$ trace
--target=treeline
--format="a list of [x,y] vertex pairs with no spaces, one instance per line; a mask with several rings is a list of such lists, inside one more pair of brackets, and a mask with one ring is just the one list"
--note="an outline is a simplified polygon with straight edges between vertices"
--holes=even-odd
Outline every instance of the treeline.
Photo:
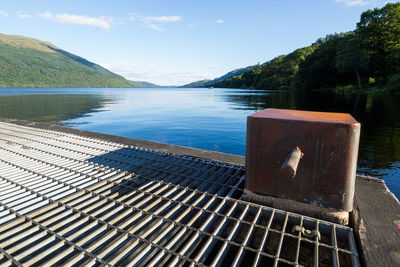
[[45,52],[30,48],[18,47],[0,43],[0,87],[132,87],[134,85],[122,77],[111,72],[95,64],[61,50],[53,52]]
[[400,3],[389,3],[380,9],[369,10],[362,13],[360,21],[354,31],[346,33],[329,35],[316,41],[312,46],[299,49],[287,55],[283,55],[261,65],[254,66],[250,71],[210,84],[215,87],[242,88],[267,89],[291,89],[295,88],[309,90],[347,86],[361,89],[378,87],[400,92]]

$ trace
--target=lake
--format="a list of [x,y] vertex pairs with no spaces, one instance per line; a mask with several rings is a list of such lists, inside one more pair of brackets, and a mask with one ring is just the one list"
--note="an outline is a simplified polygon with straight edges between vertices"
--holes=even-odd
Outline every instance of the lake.
[[399,198],[400,194],[400,95],[378,94],[363,94],[320,92],[267,91],[240,89],[220,89],[142,88],[138,89],[112,88],[2,88],[0,92],[0,117],[55,123],[79,129],[165,143],[192,147],[240,155],[245,155],[246,117],[255,112],[269,107],[302,110],[351,113],[362,125],[358,165],[358,173],[383,178],[390,190]]

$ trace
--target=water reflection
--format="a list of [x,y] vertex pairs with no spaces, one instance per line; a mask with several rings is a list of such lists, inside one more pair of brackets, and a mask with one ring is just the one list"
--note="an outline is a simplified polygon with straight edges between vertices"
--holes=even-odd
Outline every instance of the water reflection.
[[112,100],[103,96],[87,94],[48,94],[48,92],[31,94],[29,93],[11,93],[7,92],[0,94],[0,117],[28,120],[58,124],[62,121],[69,120],[85,116],[92,112],[104,111],[104,105]]

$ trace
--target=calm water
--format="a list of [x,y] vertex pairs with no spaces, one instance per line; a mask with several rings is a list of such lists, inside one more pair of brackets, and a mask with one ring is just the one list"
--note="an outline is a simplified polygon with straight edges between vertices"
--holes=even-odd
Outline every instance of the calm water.
[[62,124],[74,128],[129,137],[241,155],[245,155],[246,116],[268,107],[320,111],[347,112],[352,114],[362,125],[358,172],[382,178],[399,199],[400,195],[400,95],[312,93],[298,93],[283,91],[263,91],[236,89],[181,89],[177,88],[147,89],[61,89],[57,88],[39,89],[10,89],[0,89],[0,117],[4,117]]

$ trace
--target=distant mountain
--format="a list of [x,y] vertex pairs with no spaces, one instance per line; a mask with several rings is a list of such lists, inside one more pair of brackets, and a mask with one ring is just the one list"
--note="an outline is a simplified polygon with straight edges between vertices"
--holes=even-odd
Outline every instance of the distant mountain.
[[155,88],[160,87],[160,86],[153,83],[142,81],[129,81],[133,84],[138,87],[145,88]]
[[254,66],[250,66],[242,68],[241,68],[231,71],[220,77],[216,78],[212,80],[206,80],[208,79],[193,82],[185,85],[181,87],[188,88],[203,87],[207,87],[215,83],[229,78],[233,76],[239,75],[243,73],[251,70]]
[[0,34],[0,87],[137,87],[121,76],[111,72],[100,66],[83,58],[63,50],[48,42],[22,36]]
[[192,88],[207,87],[207,85],[211,80],[206,79],[204,80],[196,81],[182,86],[180,87],[187,88]]

